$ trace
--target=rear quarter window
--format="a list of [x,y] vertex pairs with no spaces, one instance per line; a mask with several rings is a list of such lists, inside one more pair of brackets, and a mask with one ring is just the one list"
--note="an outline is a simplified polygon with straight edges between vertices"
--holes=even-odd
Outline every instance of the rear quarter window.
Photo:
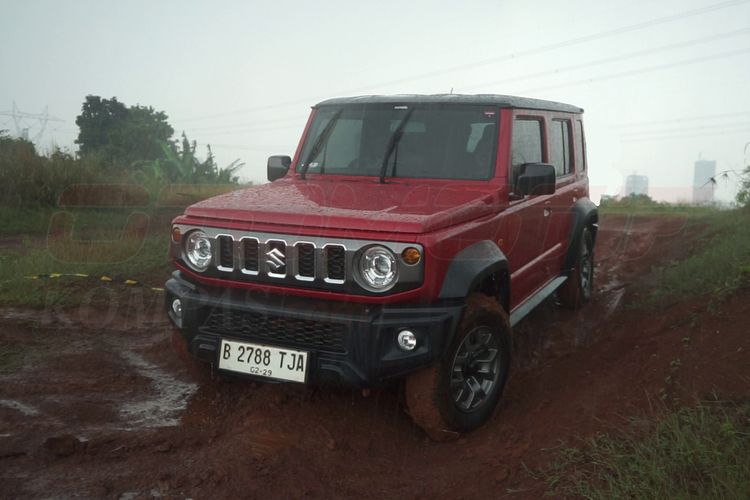
[[582,172],[586,170],[585,142],[583,127],[583,124],[581,120],[576,120],[576,133],[575,137],[576,157],[576,167],[578,172]]
[[571,133],[570,120],[564,120],[556,119],[551,122],[550,131],[550,163],[554,165],[557,177],[561,177],[572,173],[571,149],[570,141]]

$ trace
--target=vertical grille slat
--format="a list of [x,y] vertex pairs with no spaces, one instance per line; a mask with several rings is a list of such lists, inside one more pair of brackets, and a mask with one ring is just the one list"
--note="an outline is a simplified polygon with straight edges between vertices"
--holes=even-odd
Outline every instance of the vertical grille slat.
[[346,272],[346,251],[345,247],[338,245],[327,245],[325,249],[326,251],[326,264],[327,274],[326,279],[338,282],[342,282],[345,280]]
[[258,273],[259,269],[259,243],[257,239],[253,238],[244,238],[242,241],[242,260],[243,258],[242,267],[243,271],[249,273]]
[[310,243],[298,243],[295,245],[297,252],[297,268],[298,266],[297,276],[305,278],[315,278],[315,246]]
[[233,270],[234,266],[234,248],[233,250],[234,242],[230,236],[218,236],[219,250],[219,262],[220,270]]

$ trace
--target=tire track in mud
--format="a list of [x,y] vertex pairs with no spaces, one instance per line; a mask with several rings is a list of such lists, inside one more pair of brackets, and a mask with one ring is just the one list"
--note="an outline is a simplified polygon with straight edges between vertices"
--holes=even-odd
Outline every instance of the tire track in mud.
[[[89,317],[92,311],[71,314],[59,321],[47,312],[6,309],[0,311],[0,321],[6,325],[0,337],[0,345],[7,342],[41,344],[43,348],[28,347],[22,365],[16,373],[0,373],[0,380],[7,384],[7,389],[0,389],[0,422],[16,423],[21,415],[29,423],[35,422],[51,430],[65,428],[81,436],[108,431],[136,431],[142,429],[177,426],[190,398],[198,388],[198,384],[176,377],[171,370],[149,360],[156,348],[157,355],[169,355],[158,347],[165,343],[167,325],[166,321],[144,322],[138,329],[129,328],[124,320],[120,326],[97,325],[95,321],[82,321],[77,317]],[[70,421],[71,412],[62,420],[52,413],[65,413],[65,408],[71,408],[73,414],[83,414],[77,421]],[[59,328],[77,333],[74,338],[61,340]],[[56,367],[54,379],[39,374],[51,365]],[[29,392],[12,388],[23,384]],[[87,386],[95,393],[80,393]],[[114,421],[107,415],[117,415]],[[69,392],[64,387],[73,385]],[[14,432],[5,432],[10,437]]]
[[138,401],[125,401],[120,408],[120,414],[129,425],[123,430],[136,430],[142,428],[165,427],[177,426],[179,422],[179,417],[187,407],[188,401],[198,388],[196,383],[181,381],[158,366],[149,362],[142,356],[132,351],[123,351],[120,356],[141,375],[150,380],[154,394]]

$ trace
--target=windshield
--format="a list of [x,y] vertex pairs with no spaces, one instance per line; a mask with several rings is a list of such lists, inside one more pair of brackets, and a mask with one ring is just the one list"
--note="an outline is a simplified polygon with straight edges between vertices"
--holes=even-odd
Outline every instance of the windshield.
[[317,111],[301,153],[297,171],[316,174],[404,177],[485,180],[493,176],[497,142],[497,108],[483,106],[451,105],[400,105],[367,104],[363,105],[326,106]]

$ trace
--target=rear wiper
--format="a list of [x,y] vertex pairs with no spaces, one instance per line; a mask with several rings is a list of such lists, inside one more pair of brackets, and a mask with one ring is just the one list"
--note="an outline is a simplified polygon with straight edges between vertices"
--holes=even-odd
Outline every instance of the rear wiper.
[[380,183],[384,185],[389,158],[399,143],[403,135],[403,131],[415,108],[410,108],[400,122],[390,138],[386,149],[385,156],[382,162],[380,172]]
[[311,161],[316,157],[322,147],[327,141],[328,136],[329,136],[342,113],[343,109],[339,109],[331,118],[322,131],[313,145],[310,151],[304,160],[300,172],[300,177],[304,180]]

